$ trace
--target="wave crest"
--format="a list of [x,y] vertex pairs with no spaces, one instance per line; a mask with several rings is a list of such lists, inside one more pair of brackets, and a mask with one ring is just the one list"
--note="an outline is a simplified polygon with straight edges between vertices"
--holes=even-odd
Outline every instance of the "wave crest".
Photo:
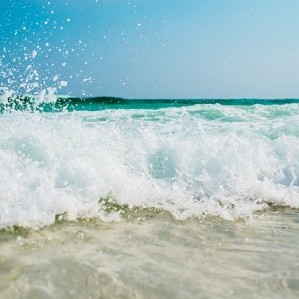
[[256,210],[262,209],[268,204],[299,208],[299,153],[298,104],[282,106],[248,106],[194,105],[189,107],[152,110],[148,109],[85,111],[73,113],[12,113],[0,115],[0,226],[20,225],[27,226],[51,224],[55,221],[55,216],[66,213],[68,220],[87,217],[114,218],[119,219],[119,212],[113,216],[105,209],[101,198],[110,199],[113,203],[131,208],[152,208],[169,211],[177,220],[206,215],[215,215],[229,219],[248,217]]

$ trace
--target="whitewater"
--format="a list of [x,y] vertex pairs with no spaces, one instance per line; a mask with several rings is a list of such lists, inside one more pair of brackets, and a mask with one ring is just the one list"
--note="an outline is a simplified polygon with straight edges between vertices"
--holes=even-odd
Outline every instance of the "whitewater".
[[299,103],[295,101],[231,100],[214,101],[178,100],[106,100],[102,101],[77,99],[71,107],[72,99],[62,101],[64,106],[57,109],[53,106],[39,106],[43,109],[23,109],[7,108],[7,98],[1,97],[2,111],[0,115],[0,229],[14,226],[37,227],[53,224],[56,218],[70,220],[97,218],[107,222],[122,221],[123,210],[150,209],[169,212],[176,220],[214,216],[231,220],[244,219],[249,221],[255,211],[263,211],[275,206],[299,208]]

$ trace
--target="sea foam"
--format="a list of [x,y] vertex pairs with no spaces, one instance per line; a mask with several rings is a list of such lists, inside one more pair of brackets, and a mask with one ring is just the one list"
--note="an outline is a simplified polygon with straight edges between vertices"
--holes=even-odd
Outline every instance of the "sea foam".
[[250,218],[254,211],[265,208],[269,204],[299,208],[299,104],[292,104],[279,106],[273,105],[234,106],[210,105],[201,104],[187,107],[156,109],[110,109],[99,111],[85,111],[54,113],[35,113],[12,111],[0,114],[0,228],[16,225],[33,227],[54,223],[56,215],[64,214],[67,219],[98,217],[105,221],[118,220],[122,217],[119,212],[108,214],[103,198],[120,206],[143,208],[154,208],[170,212],[177,219],[214,215],[229,219]]

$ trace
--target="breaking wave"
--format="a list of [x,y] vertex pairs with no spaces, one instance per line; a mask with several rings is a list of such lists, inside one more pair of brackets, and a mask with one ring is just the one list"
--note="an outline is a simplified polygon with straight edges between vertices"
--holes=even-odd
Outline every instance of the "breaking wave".
[[36,106],[29,98],[24,110],[12,105],[13,101],[3,98],[0,119],[0,228],[16,225],[33,227],[54,223],[56,216],[63,214],[66,219],[73,220],[80,218],[98,217],[106,221],[120,220],[121,214],[119,210],[113,212],[107,208],[107,203],[121,207],[146,209],[153,208],[169,212],[177,219],[214,215],[229,219],[250,218],[254,211],[264,209],[268,204],[299,208],[299,104],[294,100],[283,100],[286,102],[256,102],[241,100],[234,102],[187,100],[133,101],[115,98],[78,99],[64,98],[54,100],[57,109],[44,106],[38,113],[34,113]]

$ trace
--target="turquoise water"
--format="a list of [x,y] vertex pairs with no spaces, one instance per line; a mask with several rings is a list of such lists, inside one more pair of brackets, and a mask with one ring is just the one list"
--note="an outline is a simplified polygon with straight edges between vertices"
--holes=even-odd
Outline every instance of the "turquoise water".
[[[254,211],[262,210],[271,205],[299,207],[299,105],[298,100],[129,100],[114,98],[98,98],[76,99],[63,97],[46,102],[28,97],[2,98],[2,113],[0,117],[0,228],[13,225],[30,226],[41,226],[53,223],[58,214],[69,220],[94,217],[109,221],[115,221],[121,218],[121,208],[153,208],[170,212],[176,220],[213,215],[228,219],[250,219]],[[106,207],[111,205],[119,207],[114,211]]]
[[37,111],[43,112],[64,111],[95,111],[107,109],[155,109],[190,106],[200,104],[218,104],[228,106],[276,105],[299,104],[299,99],[128,99],[112,97],[92,97],[88,98],[64,97],[56,97],[50,101],[43,101],[31,96],[21,97],[23,96],[15,96],[11,98],[8,98],[4,101],[0,102],[0,111],[4,111],[5,109]]

